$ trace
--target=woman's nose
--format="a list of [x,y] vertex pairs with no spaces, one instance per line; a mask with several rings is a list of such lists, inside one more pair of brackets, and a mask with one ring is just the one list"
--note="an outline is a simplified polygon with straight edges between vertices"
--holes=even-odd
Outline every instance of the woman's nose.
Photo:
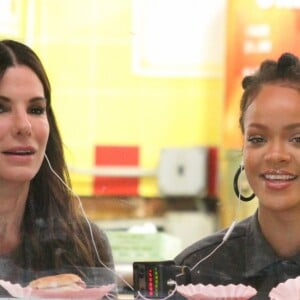
[[291,156],[290,155],[286,148],[283,146],[277,146],[275,147],[271,147],[266,155],[266,160],[272,163],[281,163],[289,161]]
[[18,136],[27,136],[31,135],[32,130],[32,126],[27,114],[23,112],[19,112],[15,114],[14,119],[14,134]]

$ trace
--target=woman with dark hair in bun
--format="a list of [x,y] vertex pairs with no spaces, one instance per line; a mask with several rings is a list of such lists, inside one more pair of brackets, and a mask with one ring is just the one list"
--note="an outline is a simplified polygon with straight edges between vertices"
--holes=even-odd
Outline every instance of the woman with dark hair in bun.
[[[241,100],[239,121],[243,139],[243,159],[234,179],[234,189],[239,199],[248,202],[256,196],[259,204],[255,214],[233,225],[228,229],[216,233],[197,242],[186,249],[175,258],[176,264],[188,266],[191,271],[191,283],[196,284],[200,283],[217,285],[240,284],[250,285],[257,290],[257,295],[250,299],[269,299],[269,292],[279,284],[300,275],[300,63],[298,57],[289,53],[284,53],[277,61],[267,60],[262,63],[256,73],[243,79],[242,85],[244,90]],[[254,193],[249,196],[241,194],[238,187],[238,179],[241,172],[245,172],[248,181]]]

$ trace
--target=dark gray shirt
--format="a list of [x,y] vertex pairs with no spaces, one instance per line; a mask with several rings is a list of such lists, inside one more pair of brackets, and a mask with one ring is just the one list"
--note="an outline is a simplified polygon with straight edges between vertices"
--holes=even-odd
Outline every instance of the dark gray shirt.
[[[228,240],[212,255],[199,264],[191,273],[191,283],[195,284],[199,283],[216,285],[221,284],[225,285],[230,283],[237,284],[241,283],[256,288],[258,292],[256,296],[251,299],[262,300],[269,299],[268,295],[271,289],[290,278],[294,278],[300,275],[300,253],[292,257],[286,258],[279,257],[270,246],[262,234],[258,223],[257,212],[254,215],[236,224]],[[200,260],[205,257],[215,249],[222,241],[226,229],[205,238],[195,243],[187,248],[175,258],[176,264],[187,266],[191,268]]]

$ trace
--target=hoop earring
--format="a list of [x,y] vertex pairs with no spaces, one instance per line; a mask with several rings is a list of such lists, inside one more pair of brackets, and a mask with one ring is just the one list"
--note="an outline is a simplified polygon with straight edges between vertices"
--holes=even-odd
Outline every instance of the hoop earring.
[[234,191],[237,197],[241,200],[247,202],[247,201],[251,201],[255,196],[255,194],[254,193],[247,197],[244,196],[240,193],[238,185],[238,180],[241,173],[244,169],[244,166],[241,165],[237,170],[234,177],[233,183]]

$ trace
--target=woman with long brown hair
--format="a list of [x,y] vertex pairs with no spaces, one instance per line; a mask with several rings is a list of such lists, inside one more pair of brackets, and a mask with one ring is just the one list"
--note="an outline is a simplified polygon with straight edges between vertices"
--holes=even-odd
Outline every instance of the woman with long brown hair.
[[72,193],[70,180],[64,156],[63,145],[51,104],[51,92],[49,80],[42,64],[35,52],[29,47],[21,42],[10,40],[1,40],[0,45],[0,279],[8,280],[25,284],[44,274],[58,274],[67,270],[87,277],[83,270],[95,270],[95,268],[113,269],[113,261],[110,245],[103,231],[89,221],[81,212],[78,205],[79,198]]

